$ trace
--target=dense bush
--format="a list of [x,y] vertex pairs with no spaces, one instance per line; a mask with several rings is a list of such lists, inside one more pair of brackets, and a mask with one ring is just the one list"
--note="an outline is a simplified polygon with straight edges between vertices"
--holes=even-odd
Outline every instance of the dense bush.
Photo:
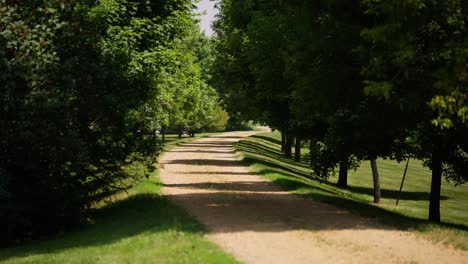
[[[143,175],[131,169],[136,164],[151,168],[156,150],[155,130],[173,120],[177,125],[221,128],[226,121],[218,104],[217,95],[202,76],[195,46],[190,45],[194,40],[204,38],[199,32],[192,11],[193,6],[190,0],[154,1],[127,0],[123,1],[110,0],[38,1],[0,0],[0,219],[2,228],[0,244],[6,245],[58,231],[83,221],[95,203],[118,191],[130,188],[134,179]],[[197,121],[193,113],[206,118]],[[209,105],[200,100],[209,100]]]

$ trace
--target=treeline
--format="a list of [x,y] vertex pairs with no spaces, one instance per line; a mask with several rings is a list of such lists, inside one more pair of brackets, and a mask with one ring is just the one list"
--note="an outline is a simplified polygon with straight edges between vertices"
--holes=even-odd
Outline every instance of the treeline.
[[[209,39],[201,35],[193,11],[193,3],[189,0],[152,1],[134,0],[73,0],[69,1],[51,0],[0,0],[0,224],[1,228],[0,245],[8,245],[66,229],[87,219],[94,205],[118,191],[127,189],[152,168],[159,143],[156,132],[162,129],[174,129],[195,131],[224,129],[228,116],[220,106],[217,92],[211,87],[209,69],[214,60]],[[148,168],[137,174],[134,166]]]
[[347,186],[347,170],[355,168],[364,160],[370,160],[373,170],[375,202],[380,200],[379,181],[376,158],[391,158],[401,161],[410,157],[421,159],[432,169],[429,220],[440,221],[440,193],[442,176],[459,185],[468,180],[468,3],[460,0],[396,0],[376,1],[372,0],[350,1],[343,0],[293,1],[271,0],[222,0],[220,6],[220,16],[215,26],[218,37],[216,45],[218,56],[215,65],[215,80],[231,113],[241,113],[244,119],[262,122],[281,131],[283,140],[282,148],[287,156],[291,156],[291,147],[295,141],[296,160],[300,159],[300,144],[310,143],[309,161],[315,177],[324,180],[339,168],[337,185]]

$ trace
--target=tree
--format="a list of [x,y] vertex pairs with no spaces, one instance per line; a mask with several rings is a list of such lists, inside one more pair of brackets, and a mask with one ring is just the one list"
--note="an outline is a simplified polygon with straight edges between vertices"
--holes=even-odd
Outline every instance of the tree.
[[84,220],[95,203],[115,192],[129,188],[138,175],[127,169],[129,165],[139,163],[151,169],[156,151],[155,137],[141,133],[148,127],[154,127],[157,122],[146,122],[142,118],[151,112],[153,119],[157,119],[154,105],[148,105],[158,96],[162,72],[159,58],[161,47],[167,49],[179,43],[178,32],[181,26],[192,25],[194,20],[191,12],[192,4],[189,0],[149,1],[130,0],[126,1],[105,0],[101,1],[25,1],[1,0],[0,5],[0,128],[0,217],[2,225],[7,232],[2,234],[0,244],[7,244],[48,234],[67,228]]
[[216,25],[218,37],[216,44],[218,56],[215,64],[217,87],[222,92],[229,111],[245,118],[266,123],[282,132],[282,149],[287,156],[291,156],[291,143],[294,137],[310,141],[310,162],[315,176],[325,180],[339,167],[338,185],[347,186],[347,170],[357,167],[362,160],[370,160],[373,169],[374,201],[379,202],[379,178],[376,159],[381,157],[401,160],[412,155],[423,159],[433,172],[433,183],[431,188],[430,219],[438,222],[441,174],[458,184],[468,180],[463,173],[467,165],[467,147],[463,135],[467,133],[466,62],[466,36],[467,6],[460,0],[441,1],[405,0],[380,1],[364,0],[356,2],[327,0],[313,1],[221,1],[221,15]]
[[368,91],[385,97],[399,105],[404,114],[401,120],[405,123],[405,129],[411,131],[411,140],[417,147],[416,155],[425,160],[427,165],[432,169],[432,179],[429,212],[429,221],[440,221],[440,188],[442,174],[460,184],[467,180],[462,171],[468,164],[466,157],[467,147],[461,135],[467,132],[465,113],[466,109],[466,101],[462,95],[466,93],[466,49],[466,5],[461,1],[409,1],[363,2],[367,13],[379,22],[361,32],[370,45],[368,62],[364,69]]

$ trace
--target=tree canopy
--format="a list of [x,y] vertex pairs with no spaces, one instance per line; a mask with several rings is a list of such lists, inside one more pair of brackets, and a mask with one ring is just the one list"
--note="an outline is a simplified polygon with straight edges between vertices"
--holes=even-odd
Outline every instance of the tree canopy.
[[114,193],[129,188],[135,179],[144,176],[129,168],[137,164],[151,170],[160,144],[155,133],[165,127],[178,127],[191,131],[222,130],[227,123],[227,115],[221,107],[217,93],[210,83],[206,68],[213,62],[213,58],[205,55],[211,53],[211,41],[201,34],[193,10],[193,4],[190,0],[152,1],[130,0],[121,1],[113,0],[35,1],[0,0],[0,218],[3,231],[0,243],[9,244],[55,232],[84,221],[94,205]]
[[[231,113],[237,113],[244,118],[264,122],[286,134],[283,138],[287,143],[289,138],[306,139],[310,144],[309,160],[315,176],[324,179],[333,174],[339,163],[339,185],[347,186],[347,169],[358,167],[360,161],[368,159],[373,163],[374,180],[379,181],[375,159],[379,157],[401,160],[413,156],[424,160],[433,171],[429,220],[440,221],[439,208],[441,175],[459,185],[467,181],[468,154],[466,113],[467,109],[467,5],[461,0],[439,1],[406,0],[402,1],[344,1],[328,0],[312,1],[236,1],[221,1],[219,18],[215,25],[218,38],[216,44],[218,56],[215,65],[216,86],[220,89]],[[282,146],[288,156],[290,143]]]

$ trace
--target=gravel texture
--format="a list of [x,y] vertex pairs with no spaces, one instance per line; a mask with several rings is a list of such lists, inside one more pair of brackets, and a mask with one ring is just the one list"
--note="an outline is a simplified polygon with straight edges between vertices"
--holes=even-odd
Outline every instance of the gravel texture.
[[345,210],[289,194],[275,185],[252,173],[239,160],[239,155],[235,153],[233,144],[243,138],[258,132],[227,132],[180,146],[165,154],[161,160],[161,180],[163,184],[163,193],[178,205],[185,209],[206,227],[208,239],[214,242],[241,262],[250,263],[429,263],[468,263],[468,252],[458,250],[417,237],[409,232],[401,231],[376,223],[369,219],[354,215]]

